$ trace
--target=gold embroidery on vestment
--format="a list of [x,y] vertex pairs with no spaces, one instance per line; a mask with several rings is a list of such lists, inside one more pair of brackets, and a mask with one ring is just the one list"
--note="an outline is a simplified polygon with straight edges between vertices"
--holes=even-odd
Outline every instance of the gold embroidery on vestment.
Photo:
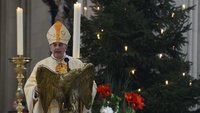
[[60,74],[64,74],[67,73],[68,68],[67,70],[67,64],[61,63],[59,63],[56,67],[56,72]]

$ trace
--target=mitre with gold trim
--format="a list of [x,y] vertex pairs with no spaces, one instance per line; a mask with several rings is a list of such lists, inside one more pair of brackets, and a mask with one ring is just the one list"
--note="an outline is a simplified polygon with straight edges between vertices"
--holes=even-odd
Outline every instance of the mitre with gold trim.
[[60,21],[56,21],[51,27],[48,31],[47,33],[47,37],[49,44],[51,44],[55,42],[60,42],[66,44],[68,44],[69,41],[71,36],[68,30]]

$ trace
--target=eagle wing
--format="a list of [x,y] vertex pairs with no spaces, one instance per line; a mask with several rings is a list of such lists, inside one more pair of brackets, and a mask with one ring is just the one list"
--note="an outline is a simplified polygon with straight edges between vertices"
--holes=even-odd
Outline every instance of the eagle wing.
[[83,68],[77,69],[72,70],[64,76],[63,81],[64,90],[64,94],[65,96],[69,96],[72,90],[76,90],[78,92],[78,96],[81,101],[85,106],[88,110],[91,106],[92,104],[92,91],[94,76],[94,67],[91,63],[87,63]]
[[92,105],[92,90],[94,78],[95,73],[95,69],[93,65],[90,63],[88,64],[86,64],[82,70],[80,76],[77,80],[77,84],[76,88],[78,91],[79,97],[81,101],[85,106],[88,110]]
[[58,85],[60,79],[60,75],[59,77],[58,74],[43,66],[39,66],[41,67],[38,67],[36,74],[36,78],[38,87],[38,90],[41,102],[44,112],[45,113],[47,113],[48,109],[49,106],[52,100],[57,98],[58,94],[61,94],[60,97],[61,95],[60,99],[61,97],[62,99],[62,92],[59,87],[59,83]]

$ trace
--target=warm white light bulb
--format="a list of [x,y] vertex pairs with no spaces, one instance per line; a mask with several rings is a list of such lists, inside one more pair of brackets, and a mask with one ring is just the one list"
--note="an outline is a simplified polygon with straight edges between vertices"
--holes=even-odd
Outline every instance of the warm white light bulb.
[[139,87],[138,92],[141,92],[141,89]]
[[190,81],[189,84],[189,86],[192,86],[192,81]]
[[185,10],[186,9],[186,5],[184,4],[182,4],[182,10]]
[[84,8],[85,12],[87,9],[86,5]]
[[166,80],[165,83],[167,86],[169,84],[168,80]]
[[171,16],[173,18],[175,15],[174,11]]
[[100,39],[100,34],[98,32],[97,37],[97,39]]
[[163,56],[163,54],[161,52],[159,55],[159,58],[162,58]]
[[175,46],[172,46],[172,49],[175,50]]
[[165,33],[164,32],[164,29],[161,29],[161,34]]
[[126,46],[124,48],[126,52],[128,50],[128,46]]
[[100,7],[97,7],[97,10],[100,10]]
[[131,72],[134,76],[136,70],[134,68],[133,70],[132,68]]
[[182,73],[183,76],[185,76],[185,73]]

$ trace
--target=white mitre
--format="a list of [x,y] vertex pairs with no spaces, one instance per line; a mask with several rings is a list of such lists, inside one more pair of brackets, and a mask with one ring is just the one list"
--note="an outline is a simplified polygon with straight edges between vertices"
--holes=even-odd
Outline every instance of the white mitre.
[[67,45],[69,41],[71,36],[68,30],[60,21],[56,21],[51,27],[48,31],[47,33],[47,37],[49,44],[49,45],[55,42],[59,42],[63,43]]

